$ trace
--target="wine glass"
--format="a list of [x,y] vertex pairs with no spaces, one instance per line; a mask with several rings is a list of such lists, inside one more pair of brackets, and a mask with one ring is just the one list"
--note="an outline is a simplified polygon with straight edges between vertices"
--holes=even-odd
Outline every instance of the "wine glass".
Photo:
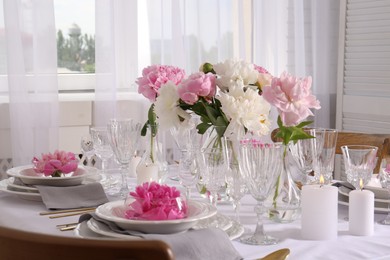
[[198,162],[199,164],[197,157],[199,152],[195,149],[186,149],[188,150],[183,150],[182,149],[180,158],[178,175],[180,184],[183,185],[186,189],[186,199],[189,200],[190,198],[190,190],[192,186],[196,184],[199,178],[199,173],[200,169],[198,166]]
[[242,175],[242,171],[239,164],[240,157],[239,150],[239,140],[232,138],[225,137],[223,141],[223,145],[225,158],[227,166],[226,170],[225,179],[227,186],[226,190],[226,194],[232,199],[233,207],[235,214],[235,220],[240,223],[239,213],[241,204],[240,201],[245,194],[247,190],[246,186],[245,181]]
[[140,138],[138,136],[141,131],[141,125],[135,122],[131,119],[111,119],[108,125],[107,124],[108,136],[111,147],[115,155],[116,160],[120,163],[121,167],[121,186],[119,192],[120,197],[125,198],[129,192],[126,179],[127,173],[129,170],[129,165],[132,159]]
[[257,203],[254,209],[257,215],[258,220],[257,222],[256,229],[253,235],[243,237],[239,240],[245,244],[258,245],[269,245],[278,243],[278,239],[265,234],[262,219],[262,215],[264,212],[264,202],[269,195],[276,182],[277,178],[282,170],[282,166],[283,146],[280,144],[261,144],[249,142],[241,143],[240,152],[240,166],[242,166],[242,172],[248,189],[252,197],[256,199]]
[[216,207],[218,198],[218,192],[226,185],[225,178],[226,166],[222,147],[216,147],[202,149],[200,154],[199,159],[200,164],[199,165],[200,169],[202,169],[201,174],[202,182],[210,194],[209,197],[211,204]]
[[[296,142],[297,143],[291,142],[289,144],[289,150],[292,157],[295,163],[299,170],[302,174],[302,183],[307,185],[310,181],[309,180],[311,172],[312,174],[313,168],[312,143],[313,143],[311,139],[301,139]],[[310,134],[310,132],[311,131],[303,129],[306,133]]]
[[82,136],[81,139],[80,143],[82,151],[82,152],[86,158],[86,164],[87,166],[91,166],[92,165],[91,160],[94,154],[95,154],[94,150],[93,143],[92,139],[90,135],[86,135],[88,136]]
[[362,190],[365,185],[370,181],[372,174],[376,164],[376,156],[378,147],[366,145],[350,145],[346,146],[341,146],[347,178],[347,181],[353,185],[357,190]]
[[113,151],[111,147],[108,135],[107,127],[94,127],[90,129],[91,137],[93,142],[94,148],[95,153],[98,158],[101,159],[101,173],[102,175],[107,177],[107,180],[105,185],[103,186],[110,186],[113,182],[113,178],[112,176],[107,174],[107,165],[108,159],[112,157],[113,155]]
[[[389,193],[389,197],[390,195],[390,164],[386,164],[386,161],[388,160],[383,160],[382,163],[382,165],[385,161],[384,170],[382,166],[382,168],[380,174],[380,180],[382,187],[387,189]],[[385,219],[382,220],[378,222],[379,224],[386,225],[390,225],[390,204],[388,201],[388,213]]]
[[334,129],[310,129],[310,135],[316,138],[309,139],[312,143],[311,142],[313,161],[313,166],[315,178],[316,181],[319,182],[322,176],[324,184],[328,184],[332,181],[333,177],[334,163],[335,154],[337,139],[338,132]]

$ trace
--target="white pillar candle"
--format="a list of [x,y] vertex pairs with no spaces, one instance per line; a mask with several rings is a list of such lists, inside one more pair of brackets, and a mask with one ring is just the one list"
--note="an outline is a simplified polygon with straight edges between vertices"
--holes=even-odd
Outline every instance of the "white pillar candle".
[[133,156],[131,162],[130,161],[130,165],[129,169],[130,167],[129,176],[132,177],[136,177],[136,169],[141,159],[141,157],[137,156]]
[[368,236],[373,234],[374,230],[374,193],[370,191],[366,190],[354,190],[349,193],[349,230],[350,234],[354,235],[363,236]]
[[159,178],[158,177],[158,166],[156,165],[141,165],[139,164],[136,169],[137,175],[137,184],[141,184],[145,182],[150,182],[155,181],[157,182]]
[[301,208],[302,212],[301,221],[301,234],[304,239],[313,240],[327,240],[336,238],[338,230],[338,188],[328,185],[306,185],[302,187],[301,200]]

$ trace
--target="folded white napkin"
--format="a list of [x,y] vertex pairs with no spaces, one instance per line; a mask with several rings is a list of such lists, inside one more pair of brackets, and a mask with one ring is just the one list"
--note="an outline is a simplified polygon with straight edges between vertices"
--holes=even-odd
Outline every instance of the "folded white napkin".
[[242,258],[233,246],[227,234],[223,230],[216,228],[210,228],[194,230],[190,230],[186,232],[173,234],[147,234],[136,231],[130,231],[124,230],[112,222],[104,220],[93,214],[83,214],[79,220],[81,222],[86,221],[92,217],[96,220],[108,226],[113,231],[119,233],[142,237],[142,238],[152,240],[161,240],[167,243],[171,247],[176,260],[182,260],[219,259],[224,260],[237,260]]
[[37,188],[42,197],[44,203],[48,209],[65,209],[97,206],[108,202],[107,197],[101,184],[97,182],[84,185],[70,186],[65,187],[47,186],[38,185]]

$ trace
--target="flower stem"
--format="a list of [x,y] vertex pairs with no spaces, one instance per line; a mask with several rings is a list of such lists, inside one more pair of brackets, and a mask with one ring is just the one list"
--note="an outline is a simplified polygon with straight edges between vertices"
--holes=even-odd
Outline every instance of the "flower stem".
[[[276,210],[277,204],[277,198],[279,194],[279,188],[281,176],[282,173],[280,173],[277,179],[275,186],[275,192],[273,198],[273,206]],[[283,168],[285,168],[285,161],[287,153],[287,145],[284,145],[283,160]]]

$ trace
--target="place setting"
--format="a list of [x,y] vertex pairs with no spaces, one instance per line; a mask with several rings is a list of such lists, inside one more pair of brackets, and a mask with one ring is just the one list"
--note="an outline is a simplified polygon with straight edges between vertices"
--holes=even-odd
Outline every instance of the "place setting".
[[[88,190],[93,191],[99,191],[100,181],[101,179],[95,168],[80,165],[74,153],[57,150],[53,153],[42,154],[41,158],[34,157],[31,162],[34,164],[10,168],[7,172],[8,178],[0,181],[0,190],[10,194],[14,194],[23,199],[37,201],[43,201],[48,209],[69,208],[78,207],[79,196],[83,196],[88,193]],[[68,202],[64,202],[62,197],[67,198]],[[104,201],[108,201],[106,197]]]

